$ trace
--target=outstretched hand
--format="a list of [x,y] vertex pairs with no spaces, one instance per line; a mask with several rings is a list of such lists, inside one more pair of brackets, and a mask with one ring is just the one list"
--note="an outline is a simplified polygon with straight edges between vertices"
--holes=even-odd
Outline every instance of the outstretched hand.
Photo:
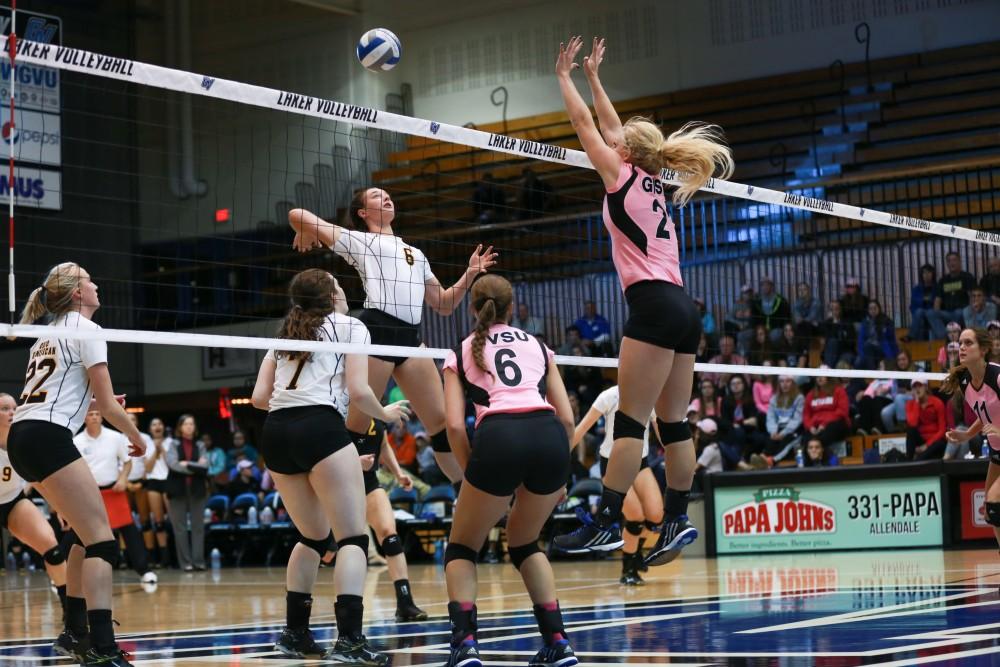
[[304,231],[301,233],[296,233],[293,240],[293,249],[301,253],[305,253],[316,248],[322,248],[322,244],[319,239],[317,234]]
[[497,263],[498,253],[494,249],[492,245],[483,250],[483,245],[480,243],[470,257],[468,267],[477,274],[486,272]]
[[598,69],[603,59],[605,51],[605,39],[594,37],[591,54],[583,58],[583,68],[588,77],[598,77]]
[[579,64],[574,62],[577,55],[581,49],[583,44],[582,36],[572,36],[567,44],[560,43],[556,66],[556,74],[560,76],[569,76],[573,69],[579,68]]

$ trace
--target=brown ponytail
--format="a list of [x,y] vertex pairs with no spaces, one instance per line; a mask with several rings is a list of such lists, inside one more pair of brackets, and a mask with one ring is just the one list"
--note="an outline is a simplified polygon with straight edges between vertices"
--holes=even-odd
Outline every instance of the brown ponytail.
[[513,298],[513,291],[510,282],[497,274],[482,274],[474,282],[471,289],[471,303],[476,315],[476,322],[471,347],[476,367],[492,376],[486,365],[483,352],[485,345],[486,334],[490,327],[498,322],[506,322],[510,317]]
[[367,188],[363,188],[358,190],[354,191],[348,207],[343,226],[350,229],[354,229],[367,232],[368,228],[366,221],[359,215],[359,210],[364,209],[366,202]]
[[[336,281],[328,272],[318,269],[308,269],[297,274],[292,280],[289,287],[289,295],[292,305],[281,326],[278,337],[293,340],[318,340],[318,331],[324,320],[334,309],[333,294],[336,288]],[[293,361],[302,358],[309,360],[311,353],[298,351],[276,351],[277,356],[286,356]]]
[[20,324],[33,324],[47,314],[58,316],[71,310],[73,302],[73,294],[80,285],[81,277],[84,272],[80,266],[72,262],[64,262],[53,267],[49,272],[41,285],[32,291],[20,317]]
[[[941,388],[941,393],[952,396],[952,400],[956,408],[960,408],[964,399],[960,387],[961,376],[969,370],[965,364],[959,364],[952,368],[943,382]],[[987,364],[992,361],[992,340],[987,330],[979,328],[968,328],[961,332],[972,331],[979,347]]]

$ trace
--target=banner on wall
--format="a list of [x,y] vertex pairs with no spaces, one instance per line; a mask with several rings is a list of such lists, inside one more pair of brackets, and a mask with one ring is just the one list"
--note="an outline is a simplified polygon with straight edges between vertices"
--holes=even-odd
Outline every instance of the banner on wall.
[[939,477],[879,480],[877,486],[860,485],[856,482],[822,482],[767,486],[721,487],[714,490],[716,548],[718,554],[727,554],[919,546],[941,546],[943,542],[941,483]]
[[20,110],[15,110],[15,124],[11,124],[9,118],[3,121],[0,136],[0,160],[6,161],[12,153],[17,161],[59,166],[61,162],[61,119],[59,115]]
[[[16,98],[15,103],[18,108],[53,112],[58,114],[61,109],[61,74],[58,69],[24,62],[15,62],[13,73],[16,84]],[[59,17],[22,10],[17,11],[17,34],[19,39],[46,44],[61,45],[62,22]],[[10,96],[11,69],[9,60],[4,59],[0,61],[0,98],[6,106]],[[11,9],[3,6],[0,10],[0,35],[9,36],[11,27]]]
[[[60,210],[62,206],[62,194],[61,173],[56,171],[19,166],[15,168],[15,176],[13,186],[15,193],[15,205],[45,209]],[[6,204],[10,195],[11,185],[6,170],[0,170],[0,203]]]
[[969,540],[990,539],[994,537],[994,532],[991,526],[985,520],[985,491],[983,481],[966,481],[960,483],[961,531],[962,540]]

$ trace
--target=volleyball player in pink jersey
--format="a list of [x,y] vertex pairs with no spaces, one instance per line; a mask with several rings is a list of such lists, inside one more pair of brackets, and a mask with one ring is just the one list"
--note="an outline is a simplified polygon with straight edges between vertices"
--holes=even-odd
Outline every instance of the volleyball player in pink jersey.
[[594,39],[592,52],[583,62],[601,127],[597,129],[590,111],[570,77],[583,42],[574,36],[566,46],[561,44],[555,69],[566,109],[582,145],[606,187],[603,218],[612,240],[612,257],[629,309],[619,356],[620,404],[615,416],[614,444],[603,480],[604,489],[596,517],[571,534],[556,538],[556,545],[567,552],[610,551],[623,545],[619,526],[624,498],[639,471],[646,418],[656,409],[658,434],[665,448],[668,487],[665,496],[665,518],[660,537],[644,562],[653,566],[672,561],[698,534],[685,515],[696,463],[686,412],[691,393],[695,356],[701,332],[700,313],[683,288],[675,230],[667,211],[663,185],[659,178],[662,168],[675,169],[683,182],[673,194],[673,204],[682,205],[719,170],[724,178],[732,172],[733,161],[717,127],[691,123],[665,138],[659,128],[647,119],[636,117],[622,124],[599,80],[598,69],[604,53],[604,40]]
[[[551,565],[537,544],[540,531],[563,494],[570,471],[569,435],[573,432],[572,408],[550,350],[535,337],[509,325],[513,295],[509,281],[494,274],[483,274],[471,287],[471,307],[476,317],[475,331],[445,358],[444,373],[446,426],[450,447],[465,472],[445,554],[445,568],[449,598],[448,611],[452,626],[451,651],[447,667],[478,667],[476,604],[476,559],[490,531],[510,509],[506,525],[511,563],[518,569],[528,591],[544,645],[528,664],[539,667],[570,667],[578,662],[567,640],[559,608]],[[471,451],[466,427],[465,408],[467,396],[475,406],[476,424]]]
[[976,420],[966,431],[952,430],[946,432],[946,439],[955,443],[967,441],[981,433],[986,437],[990,451],[990,460],[985,485],[986,498],[985,507],[986,520],[993,528],[996,538],[1000,544],[1000,365],[991,362],[992,341],[988,331],[981,329],[964,329],[959,336],[959,364],[950,371],[942,386],[943,392],[952,394],[957,404],[963,402],[968,405],[976,416]]

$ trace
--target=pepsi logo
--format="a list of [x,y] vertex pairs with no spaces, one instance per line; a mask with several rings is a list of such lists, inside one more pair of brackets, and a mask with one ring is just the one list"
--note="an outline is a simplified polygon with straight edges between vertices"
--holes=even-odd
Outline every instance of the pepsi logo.
[[3,123],[2,130],[2,135],[3,141],[9,145],[16,144],[19,139],[19,132],[12,122],[8,121]]

